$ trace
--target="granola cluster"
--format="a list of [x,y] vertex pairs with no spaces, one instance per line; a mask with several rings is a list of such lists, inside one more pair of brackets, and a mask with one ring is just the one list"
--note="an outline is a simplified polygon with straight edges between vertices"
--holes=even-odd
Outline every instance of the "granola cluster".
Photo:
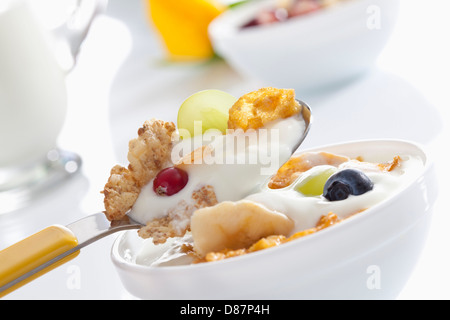
[[[127,168],[117,165],[112,168],[110,176],[103,190],[106,217],[111,221],[123,219],[136,201],[142,188],[148,183],[163,169],[171,165],[172,135],[176,129],[173,123],[153,119],[145,122],[142,128],[138,129],[138,137],[130,141],[128,156],[129,164]],[[163,243],[170,237],[183,236],[189,229],[189,218],[194,211],[205,206],[211,206],[218,203],[212,186],[202,186],[192,194],[192,202],[182,201],[174,206],[165,217],[150,221],[137,232],[143,238],[153,238],[154,243]]]
[[152,119],[145,122],[142,127],[138,130],[138,137],[129,142],[129,147],[128,158],[129,164],[127,168],[117,165],[112,168],[110,176],[103,190],[105,211],[106,216],[110,221],[122,219],[134,204],[140,192],[141,188],[154,178],[160,170],[170,164],[170,158],[172,146],[172,135],[176,128],[172,122],[165,122],[160,120]]

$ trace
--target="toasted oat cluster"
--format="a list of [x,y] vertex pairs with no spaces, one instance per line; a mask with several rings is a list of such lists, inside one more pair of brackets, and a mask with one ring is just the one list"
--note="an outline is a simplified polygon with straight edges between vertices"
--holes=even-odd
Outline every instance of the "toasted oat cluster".
[[128,210],[133,206],[139,194],[140,189],[131,171],[128,169],[119,165],[117,165],[112,168],[109,179],[104,188],[103,192],[104,196],[105,214],[109,221],[119,220],[123,218]]
[[257,129],[274,120],[287,118],[299,113],[301,110],[301,106],[295,99],[295,91],[292,89],[279,89],[268,87],[251,92],[241,97],[232,107],[229,112],[228,129],[242,129],[245,131],[249,129]]
[[129,142],[129,146],[128,159],[129,163],[128,168],[117,165],[112,168],[110,177],[103,190],[105,210],[105,215],[110,221],[122,219],[134,204],[140,192],[141,188],[154,178],[158,172],[169,164],[170,160],[172,145],[172,133],[176,130],[175,125],[171,122],[165,122],[160,120],[152,119],[145,122],[142,128],[138,129],[138,137]]

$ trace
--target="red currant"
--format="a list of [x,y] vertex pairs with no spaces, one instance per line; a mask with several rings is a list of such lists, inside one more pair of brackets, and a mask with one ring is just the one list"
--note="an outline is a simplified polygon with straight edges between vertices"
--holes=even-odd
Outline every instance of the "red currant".
[[188,176],[187,172],[175,167],[170,167],[165,169],[164,169],[158,173],[153,182],[153,189],[155,193],[161,196],[170,196],[175,194],[182,190],[186,185],[188,181]]

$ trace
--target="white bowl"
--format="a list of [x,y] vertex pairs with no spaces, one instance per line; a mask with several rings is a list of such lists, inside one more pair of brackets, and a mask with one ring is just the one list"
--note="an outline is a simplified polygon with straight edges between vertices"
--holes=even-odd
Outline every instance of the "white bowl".
[[409,185],[385,201],[332,227],[279,246],[242,256],[216,262],[192,265],[165,267],[151,267],[135,264],[134,258],[143,244],[143,240],[138,237],[136,231],[128,231],[119,236],[113,246],[111,256],[126,289],[137,297],[145,299],[392,299],[397,296],[407,281],[417,261],[426,238],[432,210],[436,197],[436,179],[433,165],[423,148],[411,142],[395,140],[372,140],[352,142],[311,149],[339,153],[352,157],[361,156],[373,161],[388,160],[401,152],[419,156],[425,165]]
[[264,0],[251,2],[228,11],[216,18],[209,26],[209,33],[215,51],[240,73],[263,82],[267,85],[290,88],[300,91],[316,89],[355,77],[372,66],[384,47],[394,27],[398,10],[398,0],[350,0],[303,16],[292,18],[286,21],[263,26],[250,27],[243,30],[241,26],[250,21],[262,7],[272,7],[277,0]]

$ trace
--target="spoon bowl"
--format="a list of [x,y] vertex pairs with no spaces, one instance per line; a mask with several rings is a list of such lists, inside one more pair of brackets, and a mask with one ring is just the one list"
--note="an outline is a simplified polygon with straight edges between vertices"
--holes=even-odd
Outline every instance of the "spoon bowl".
[[301,114],[303,119],[305,123],[305,129],[301,137],[298,142],[298,143],[294,148],[293,152],[294,152],[298,149],[305,139],[309,132],[312,124],[312,120],[313,120],[311,107],[306,103],[301,100],[297,99],[296,99],[298,103],[302,106]]

